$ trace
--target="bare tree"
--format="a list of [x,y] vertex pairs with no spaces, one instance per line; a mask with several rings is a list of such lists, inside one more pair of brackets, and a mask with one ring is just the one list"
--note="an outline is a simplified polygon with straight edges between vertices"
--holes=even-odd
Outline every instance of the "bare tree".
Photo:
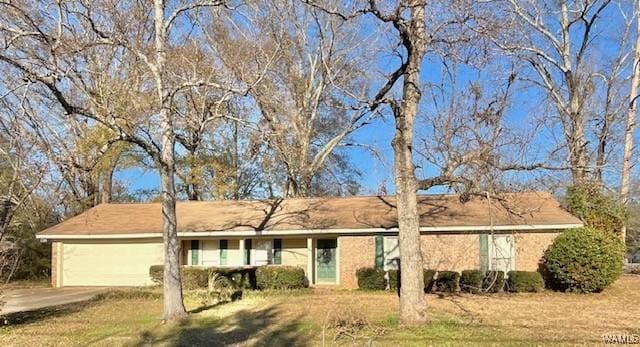
[[0,254],[0,282],[4,283],[8,282],[16,269],[20,260],[21,252],[17,240],[9,235],[9,231],[18,212],[24,209],[33,197],[33,193],[40,185],[46,173],[46,167],[36,158],[34,146],[23,138],[24,132],[17,119],[17,113],[24,112],[19,109],[0,108],[0,115]]
[[[594,36],[593,30],[611,3],[611,0],[575,2],[561,1],[557,2],[508,0],[505,14],[496,3],[486,3],[495,19],[484,22],[480,20],[480,29],[485,36],[492,38],[495,45],[508,54],[512,55],[528,63],[535,75],[531,82],[544,90],[554,106],[561,124],[568,155],[567,161],[573,181],[577,183],[588,179],[592,170],[587,133],[588,112],[585,106],[593,93],[595,73],[590,62]],[[513,35],[515,29],[519,34]]]
[[[637,107],[638,89],[640,85],[640,2],[636,1],[634,7],[634,15],[636,26],[636,39],[633,48],[633,57],[631,69],[629,100],[626,121],[626,126],[624,134],[624,143],[623,162],[621,176],[621,186],[620,190],[621,202],[627,209],[629,205],[629,197],[631,182],[631,172],[633,167],[632,163],[633,153],[633,138],[635,130],[635,126],[637,115]],[[621,229],[621,239],[626,242],[626,224]]]
[[[451,8],[460,9],[448,3],[431,3],[429,9],[438,13],[433,16],[426,16],[427,6],[426,1],[410,0],[391,4],[381,4],[376,1],[369,1],[366,6],[349,13],[310,1],[305,1],[310,5],[347,20],[366,14],[371,15],[383,25],[392,27],[397,37],[397,44],[401,49],[394,52],[401,60],[400,65],[389,74],[380,88],[366,105],[369,111],[375,111],[382,105],[389,105],[395,120],[395,132],[392,142],[399,231],[400,260],[402,272],[400,292],[400,321],[406,325],[419,325],[428,321],[423,290],[423,262],[420,243],[419,218],[417,207],[417,192],[419,188],[413,160],[414,134],[414,127],[422,96],[420,79],[423,61],[429,47],[434,44],[451,42],[445,32],[453,24],[466,22],[467,16],[455,14],[450,16],[445,15]],[[399,100],[393,99],[392,92],[396,85],[401,86],[401,96]],[[426,32],[429,23],[429,33]]]
[[280,47],[279,53],[262,81],[249,93],[260,113],[258,140],[267,145],[284,174],[283,195],[292,197],[353,192],[354,185],[348,177],[354,173],[351,165],[343,165],[345,158],[343,150],[347,145],[351,147],[361,145],[348,140],[351,135],[371,121],[372,114],[357,107],[358,101],[365,98],[371,75],[367,70],[370,60],[366,49],[375,44],[375,36],[363,38],[357,26],[295,1],[283,1],[266,4],[260,2],[250,12],[255,18],[252,22],[259,37],[238,38],[228,35],[226,26],[217,27],[218,38],[226,34],[226,38],[218,41],[226,63],[239,79],[254,79],[252,75],[247,73],[246,59],[237,59],[243,52],[264,51],[272,47]]
[[[179,265],[180,245],[177,238],[175,204],[176,198],[175,181],[175,129],[172,101],[177,91],[193,86],[204,85],[222,89],[227,93],[247,93],[244,85],[223,86],[194,71],[186,76],[171,76],[167,68],[167,53],[170,36],[182,34],[175,24],[181,21],[192,23],[193,18],[187,14],[201,15],[204,10],[224,6],[224,1],[203,1],[167,2],[156,0],[153,7],[137,2],[124,6],[108,2],[54,2],[38,6],[26,4],[2,3],[2,19],[0,27],[5,45],[0,53],[0,61],[27,80],[38,84],[40,92],[50,94],[68,122],[79,119],[98,124],[110,130],[112,136],[107,143],[126,141],[138,146],[153,160],[161,176],[164,253],[165,262],[164,289],[164,318],[168,320],[180,319],[186,313],[183,305]],[[140,105],[128,109],[113,104],[105,96],[112,87],[104,83],[104,76],[112,76],[114,70],[127,73],[119,76],[122,82],[130,83],[129,88],[134,100],[145,100],[140,117],[131,117],[128,113]],[[34,11],[33,8],[54,9],[53,13]],[[212,11],[202,15],[213,15]],[[127,65],[131,69],[121,69]]]

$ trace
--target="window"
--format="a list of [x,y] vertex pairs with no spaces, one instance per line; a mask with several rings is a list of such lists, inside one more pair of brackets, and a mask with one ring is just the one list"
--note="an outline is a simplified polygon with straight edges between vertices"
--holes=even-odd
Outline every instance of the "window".
[[200,265],[199,252],[200,244],[199,240],[191,240],[190,244],[191,254],[191,265]]
[[375,265],[376,269],[393,270],[399,269],[399,253],[398,240],[397,236],[375,236]]
[[247,265],[251,265],[251,258],[252,240],[250,239],[246,239],[245,242],[245,248],[244,253],[245,251],[244,258],[244,264]]
[[384,265],[384,237],[382,236],[375,236],[375,268],[378,269],[382,269]]
[[514,256],[515,250],[513,236],[509,234],[492,235],[483,234],[479,236],[480,246],[480,269],[485,271],[490,270],[504,271],[505,273],[514,269]]
[[282,239],[274,239],[273,242],[273,264],[278,264],[278,265],[282,263]]
[[228,240],[220,240],[219,246],[220,256],[220,266],[225,266],[227,265],[228,245]]

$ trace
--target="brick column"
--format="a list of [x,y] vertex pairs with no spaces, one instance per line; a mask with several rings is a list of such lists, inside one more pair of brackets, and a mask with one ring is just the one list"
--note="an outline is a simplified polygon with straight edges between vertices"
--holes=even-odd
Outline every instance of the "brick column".
[[307,238],[307,262],[306,275],[310,286],[314,284],[314,279],[313,270],[314,266],[313,247],[313,239],[311,238]]
[[52,287],[57,288],[62,287],[62,266],[63,246],[61,242],[52,242],[51,245],[52,248],[51,253],[51,283]]

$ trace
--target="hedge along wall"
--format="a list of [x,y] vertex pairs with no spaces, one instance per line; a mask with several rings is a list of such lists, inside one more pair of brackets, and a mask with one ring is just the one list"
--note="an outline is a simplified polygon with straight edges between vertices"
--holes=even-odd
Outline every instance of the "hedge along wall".
[[[200,289],[207,288],[210,275],[214,272],[221,276],[228,278],[239,287],[247,289],[256,289],[256,268],[226,268],[204,267],[181,266],[181,272],[183,288],[188,290],[195,289]],[[164,268],[163,265],[152,265],[149,270],[150,277],[154,283],[161,284],[163,283]]]
[[[444,235],[421,235],[421,245],[424,261],[424,268],[439,270],[451,270],[459,272],[470,269],[483,269],[481,265],[481,234],[448,234]],[[361,268],[375,267],[375,236],[342,236],[340,240],[340,287],[357,289],[356,271]],[[515,268],[524,271],[537,271],[544,252],[560,232],[555,230],[549,232],[523,233],[514,233],[515,251]],[[483,234],[485,238],[488,244],[488,234]],[[487,265],[489,260],[486,256]]]

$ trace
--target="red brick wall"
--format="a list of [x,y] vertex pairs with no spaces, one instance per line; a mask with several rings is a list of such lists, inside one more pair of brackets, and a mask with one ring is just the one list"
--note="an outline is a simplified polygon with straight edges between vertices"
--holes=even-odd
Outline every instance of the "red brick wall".
[[538,270],[539,263],[544,253],[544,252],[559,234],[560,233],[522,233],[515,235],[515,244],[516,252],[515,267],[517,270],[528,271],[534,271]]
[[375,265],[375,242],[373,236],[344,236],[339,238],[339,255],[340,287],[347,288],[357,288],[357,279],[355,273],[357,269],[364,267],[371,267]]
[[450,234],[446,235],[421,235],[421,246],[425,268],[437,270],[445,270],[460,271],[470,269],[478,269],[480,266],[479,239],[479,235],[475,234]]
[[58,253],[58,248],[59,242],[52,242],[51,245],[52,249],[51,254],[51,279],[50,277],[52,287],[56,288],[57,287],[58,287],[57,279],[59,274],[58,264],[58,260],[62,255]]
[[[460,271],[470,269],[478,269],[480,265],[479,234],[442,234],[440,235],[421,235],[421,245],[425,269],[448,270]],[[340,259],[340,286],[344,288],[357,288],[357,280],[355,273],[358,268],[374,266],[375,246],[374,236],[341,236],[339,245]],[[552,232],[550,233],[524,233],[516,234],[515,239],[516,244],[515,265],[516,270],[536,271],[541,257],[546,249],[559,233]]]

